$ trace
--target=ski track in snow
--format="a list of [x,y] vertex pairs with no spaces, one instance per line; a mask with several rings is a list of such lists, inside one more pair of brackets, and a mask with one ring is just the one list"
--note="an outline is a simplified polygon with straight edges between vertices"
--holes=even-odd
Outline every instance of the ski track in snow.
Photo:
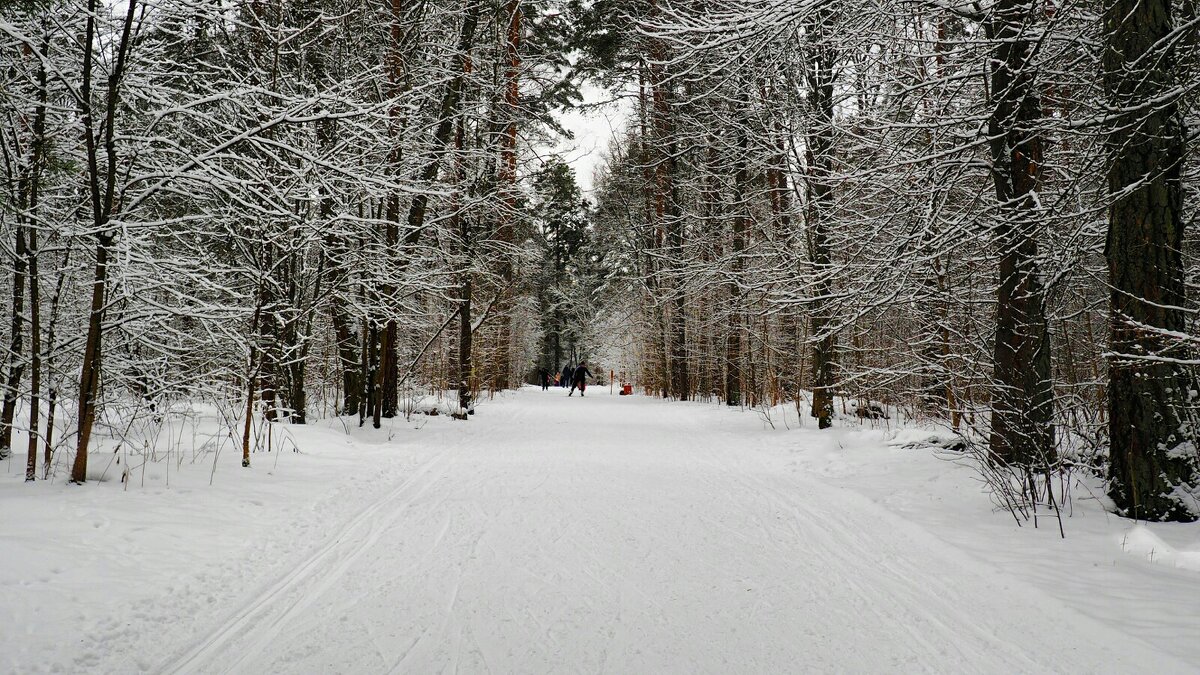
[[[320,548],[267,590],[239,608],[234,616],[178,660],[160,669],[167,672],[191,672],[224,648],[242,632],[250,631],[254,638],[246,653],[251,654],[267,647],[287,625],[315,600],[333,587],[351,564],[378,542],[382,529],[400,517],[408,500],[415,498],[430,484],[425,478],[445,455],[439,455],[418,469],[412,477],[362,511],[346,525],[342,534]],[[265,624],[263,617],[277,614]]]
[[[357,442],[333,429],[296,429],[312,454],[257,457],[251,473],[233,467],[216,489],[120,493],[127,510],[100,515],[119,494],[41,485],[54,509],[43,522],[69,524],[61,544],[40,548],[24,530],[7,525],[27,558],[53,562],[105,550],[71,577],[47,609],[57,629],[84,637],[51,652],[14,649],[5,657],[13,672],[182,673],[465,673],[1098,672],[1198,672],[1180,641],[1200,622],[1200,603],[1178,598],[1200,580],[1190,570],[1141,569],[1114,545],[1113,577],[1092,577],[1069,565],[1101,563],[1106,550],[1050,548],[983,512],[947,513],[979,499],[919,511],[923,481],[937,480],[944,463],[922,464],[928,458],[839,445],[874,442],[860,432],[767,431],[755,415],[711,405],[673,403],[596,391],[584,399],[528,388],[485,403],[468,423],[430,418],[422,429],[356,430]],[[60,565],[33,586],[12,585],[11,624],[21,624],[32,639],[49,629],[23,617],[54,584]],[[862,465],[839,477],[859,455],[886,460],[866,472],[902,471],[894,490],[872,498],[854,488]],[[1030,552],[994,563],[968,529],[978,526]],[[1122,618],[1105,607],[1142,598],[1183,614],[1142,625],[1153,613]],[[107,611],[85,584],[89,576],[122,590]],[[1061,578],[1029,573],[1040,554],[1060,555]],[[1096,578],[1134,584],[1091,594],[1070,584]],[[1136,542],[1144,548],[1165,546],[1148,530]],[[214,509],[221,519],[194,521],[189,513]],[[132,585],[130,570],[148,570],[144,585]],[[109,526],[125,544],[112,550]]]
[[1098,672],[1129,671],[1188,672],[1187,665],[1101,624],[944,544],[858,495],[802,477],[774,474],[731,432],[705,425],[710,410],[614,397],[566,398],[561,390],[524,391],[497,405],[484,406],[453,442],[349,522],[340,536],[320,547],[262,593],[227,611],[229,619],[155,670],[174,673],[547,672],[881,672]]

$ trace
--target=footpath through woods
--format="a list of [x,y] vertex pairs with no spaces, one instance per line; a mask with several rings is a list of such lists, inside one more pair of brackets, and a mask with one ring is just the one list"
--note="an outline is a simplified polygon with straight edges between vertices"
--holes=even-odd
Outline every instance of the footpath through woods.
[[[421,430],[401,429],[374,445],[375,458],[402,453],[409,459],[394,466],[358,466],[383,478],[326,494],[301,481],[272,497],[254,535],[245,523],[211,524],[201,515],[169,544],[193,557],[203,584],[182,560],[158,564],[148,542],[112,555],[142,555],[144,589],[129,583],[109,591],[110,619],[80,626],[87,639],[62,638],[58,645],[80,650],[69,671],[214,673],[561,672],[1188,672],[1188,661],[1084,613],[860,495],[805,471],[779,471],[780,450],[800,454],[819,432],[771,430],[752,412],[617,396],[595,386],[586,398],[528,388],[483,405],[468,424],[432,417]],[[54,654],[21,653],[21,671],[40,670],[54,663]],[[307,518],[329,523],[292,531],[281,524]],[[281,478],[295,459],[285,452],[272,472]],[[156,576],[170,572],[172,591],[156,590]],[[120,536],[88,545],[122,548]],[[214,550],[227,550],[206,567],[200,563]],[[1175,617],[1184,636],[1191,618]],[[246,475],[222,468],[229,482]],[[256,456],[253,472],[271,467]]]

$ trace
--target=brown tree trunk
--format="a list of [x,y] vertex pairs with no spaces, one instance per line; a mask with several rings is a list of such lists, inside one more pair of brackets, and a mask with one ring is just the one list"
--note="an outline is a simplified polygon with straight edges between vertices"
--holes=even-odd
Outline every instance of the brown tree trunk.
[[472,402],[471,376],[472,372],[472,349],[473,333],[471,324],[472,320],[472,296],[473,290],[471,277],[469,271],[464,274],[460,292],[461,296],[459,307],[459,327],[457,377],[458,400],[460,412],[465,415],[470,411]]
[[7,361],[7,370],[4,386],[3,404],[0,410],[0,459],[7,459],[11,452],[12,427],[20,391],[20,385],[23,375],[25,360],[23,349],[23,324],[25,281],[27,261],[24,226],[19,220],[15,229],[15,249],[10,326],[10,343]]
[[994,390],[992,401],[991,453],[1001,461],[1026,466],[1045,466],[1054,461],[1053,397],[1051,376],[1049,332],[1045,316],[1045,293],[1037,266],[1039,217],[1036,194],[1040,187],[1043,155],[1038,126],[1043,113],[1034,80],[1031,41],[1038,13],[1036,6],[1023,0],[1002,0],[994,6],[987,33],[995,45],[990,64],[992,108],[988,126],[994,185],[1000,208],[996,230],[1000,248],[999,283],[997,295],[997,329],[994,351]]
[[105,105],[105,119],[102,128],[104,134],[105,170],[101,172],[97,142],[96,127],[91,102],[94,52],[96,39],[95,18],[98,0],[88,0],[80,94],[81,120],[84,130],[88,169],[87,174],[93,226],[96,238],[96,261],[86,341],[79,386],[78,443],[70,481],[76,483],[85,483],[89,445],[99,392],[102,358],[102,341],[104,306],[107,287],[108,255],[116,234],[108,232],[110,220],[116,211],[117,154],[116,149],[116,113],[119,106],[119,88],[132,38],[132,28],[138,8],[137,0],[128,0],[120,39],[117,44],[116,60],[108,78]]
[[1108,181],[1111,202],[1106,250],[1110,285],[1111,331],[1109,371],[1110,496],[1125,516],[1156,521],[1192,521],[1200,517],[1200,459],[1197,455],[1194,415],[1198,385],[1191,367],[1177,361],[1191,356],[1177,336],[1186,331],[1186,299],[1182,248],[1184,228],[1181,168],[1188,140],[1176,92],[1180,89],[1171,45],[1172,11],[1171,0],[1113,0],[1104,6],[1103,82],[1109,110],[1123,111],[1112,120],[1106,144],[1110,159]]
[[461,188],[463,180],[462,155],[465,148],[465,122],[462,115],[458,115],[455,121],[454,140],[454,155],[452,161],[452,169],[454,189],[451,199],[450,230],[458,236],[458,253],[462,256],[461,265],[459,298],[457,310],[459,326],[457,347],[456,380],[459,410],[457,415],[459,419],[466,420],[471,409],[472,401],[471,379],[473,368],[472,344],[473,340],[472,319],[472,303],[473,289],[471,263],[473,250],[473,230],[470,219],[462,214]]
[[811,64],[808,71],[809,93],[814,117],[808,137],[809,253],[816,276],[810,323],[810,338],[815,340],[812,353],[813,371],[813,395],[811,415],[818,420],[819,429],[832,426],[834,381],[835,336],[831,329],[832,255],[828,241],[827,218],[832,196],[834,85],[834,56],[832,48],[826,42],[832,38],[830,9],[819,11],[813,34],[818,43],[811,49]]
[[[53,438],[54,426],[57,403],[57,387],[51,377],[47,404],[46,427],[43,440],[44,455],[43,468],[43,480],[49,480],[53,457]],[[48,326],[46,333],[46,348],[45,352],[48,356],[56,352],[56,322],[63,290],[67,277],[65,273],[59,272],[54,294],[51,300]],[[68,251],[61,261],[60,270],[69,269],[70,251]],[[48,372],[53,372],[53,368],[47,367]]]
[[41,358],[41,328],[38,268],[38,247],[36,230],[31,226],[29,234],[28,256],[29,260],[30,327],[31,386],[30,401],[30,417],[27,453],[26,481],[33,481],[36,477],[36,465],[39,436],[40,414],[41,403],[40,398],[42,365]]
[[727,406],[738,406],[742,404],[741,379],[741,357],[743,352],[744,314],[742,306],[741,280],[744,264],[742,257],[749,220],[748,215],[749,208],[747,190],[750,177],[746,167],[748,148],[748,140],[745,128],[738,130],[738,156],[735,160],[734,173],[734,210],[732,240],[730,254],[733,258],[728,300],[731,313],[730,332],[726,345],[725,362],[725,401]]
[[112,241],[111,237],[100,234],[96,246],[96,259],[86,343],[81,372],[78,419],[79,428],[76,457],[73,464],[71,482],[82,483],[86,481],[88,451],[98,396],[102,358],[101,349],[101,340],[106,290],[109,251]]
[[[682,265],[684,235],[676,185],[677,165],[677,142],[673,119],[672,102],[672,83],[665,72],[666,47],[661,40],[651,40],[650,82],[652,103],[651,117],[658,156],[654,158],[655,198],[655,222],[663,233],[671,267]],[[670,288],[670,302],[664,305],[664,351],[666,356],[668,379],[666,384],[671,395],[680,400],[688,400],[690,392],[686,340],[686,303],[681,275],[674,274],[670,284],[662,284]],[[651,4],[651,15],[658,13],[657,4]]]
[[28,195],[23,208],[26,213],[22,215],[29,227],[27,251],[29,262],[31,386],[29,435],[27,449],[26,481],[35,481],[40,422],[42,361],[41,356],[41,310],[38,263],[39,247],[35,214],[40,203],[40,180],[44,154],[46,113],[48,94],[45,60],[49,40],[48,36],[43,39],[37,72],[38,84],[38,103],[34,117],[31,159],[28,170],[27,188],[21,192]]
[[[447,83],[439,109],[439,121],[434,133],[434,154],[420,172],[418,178],[421,183],[428,183],[437,179],[442,158],[449,151],[455,116],[459,111],[466,75],[472,70],[470,53],[483,3],[471,3],[468,7],[460,32],[458,48],[458,64],[455,77]],[[410,203],[407,218],[407,232],[402,243],[406,246],[417,244],[424,229],[429,197],[426,192],[416,194]],[[392,379],[380,382],[380,386],[392,382],[392,389],[388,394],[394,401],[397,396],[398,379]],[[378,426],[378,414],[376,414],[376,426]]]
[[[780,124],[776,123],[773,135],[774,155],[766,172],[767,187],[777,240],[785,243],[790,248],[799,248],[799,239],[793,231],[791,212],[791,189],[787,176],[787,151],[785,135]],[[803,369],[795,367],[801,360],[800,328],[801,318],[799,309],[793,305],[787,305],[781,310],[780,329],[782,336],[781,352],[776,367],[776,377],[782,394],[787,399],[798,400],[800,388],[800,379]],[[769,100],[769,95],[764,91],[764,101]]]
[[[505,9],[508,25],[505,42],[504,95],[504,130],[501,136],[501,147],[498,177],[498,188],[500,195],[500,220],[497,230],[497,240],[503,248],[500,276],[505,285],[511,285],[513,277],[513,265],[508,248],[514,244],[513,222],[517,215],[517,138],[520,97],[521,40],[523,27],[522,12],[519,0],[508,0]],[[495,358],[496,364],[492,386],[493,391],[511,387],[511,344],[513,337],[511,293],[506,291],[495,309],[500,316],[499,333]]]
[[344,415],[358,414],[362,399],[362,370],[355,331],[350,318],[337,300],[329,304],[342,380],[343,396],[339,414]]

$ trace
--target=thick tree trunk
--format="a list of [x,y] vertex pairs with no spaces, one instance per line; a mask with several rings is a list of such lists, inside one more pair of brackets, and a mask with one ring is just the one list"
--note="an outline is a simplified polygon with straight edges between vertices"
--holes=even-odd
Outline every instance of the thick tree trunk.
[[992,405],[991,453],[1002,462],[1043,467],[1055,461],[1050,343],[1045,311],[1045,293],[1037,265],[1038,251],[1039,207],[1035,198],[1040,186],[1043,157],[1042,143],[1037,126],[1042,116],[1032,65],[1034,25],[1039,9],[1025,0],[1001,0],[995,7],[987,29],[995,47],[990,63],[992,108],[988,126],[994,184],[1000,208],[997,225],[1000,253]]
[[1158,521],[1192,521],[1200,517],[1200,459],[1197,455],[1194,421],[1195,391],[1200,388],[1190,367],[1175,361],[1190,356],[1177,336],[1186,330],[1184,267],[1182,256],[1184,222],[1181,171],[1187,136],[1177,100],[1175,57],[1171,51],[1172,13],[1171,0],[1111,0],[1105,6],[1104,87],[1110,110],[1124,111],[1113,120],[1108,136],[1110,208],[1106,254],[1110,282],[1111,332],[1109,372],[1110,494],[1119,509],[1129,517]]
[[[517,138],[520,97],[521,40],[523,27],[522,12],[519,0],[507,0],[504,12],[508,25],[505,39],[504,96],[504,130],[501,136],[501,147],[498,177],[498,188],[500,195],[500,208],[497,240],[504,249],[501,254],[500,277],[506,285],[511,285],[514,271],[509,248],[515,241],[513,223],[517,215]],[[492,385],[493,391],[511,387],[511,345],[513,337],[512,314],[513,305],[510,291],[505,291],[495,309],[500,317],[495,357],[496,365]]]
[[[652,40],[651,46],[650,86],[653,107],[651,113],[657,156],[653,158],[654,174],[654,222],[660,234],[659,249],[665,244],[669,257],[669,268],[681,265],[684,238],[683,219],[680,212],[676,181],[678,172],[677,143],[672,109],[673,85],[665,73],[666,47],[660,40]],[[690,393],[686,337],[686,301],[681,274],[675,274],[669,283],[659,283],[670,290],[670,302],[663,305],[664,354],[666,358],[666,378],[665,387],[670,394],[679,400],[687,400]],[[657,13],[657,6],[652,4],[651,13]]]
[[830,26],[832,19],[827,9],[822,11],[813,25],[815,39],[819,41],[811,50],[811,64],[808,71],[809,91],[814,117],[808,139],[809,248],[810,258],[817,278],[810,322],[810,335],[814,342],[812,355],[813,367],[813,396],[811,414],[818,422],[818,427],[822,429],[832,426],[836,339],[831,329],[832,255],[828,241],[827,220],[832,194],[834,87],[835,74],[832,49],[826,42],[832,38]]
[[[375,417],[393,418],[399,410],[398,336],[398,323],[389,310],[389,315],[385,322],[381,335],[379,349],[378,380],[377,387],[380,393],[375,402],[377,408]],[[399,194],[393,194],[388,197],[387,216],[387,225],[385,229],[385,250],[388,257],[395,258],[400,255],[399,246]],[[385,306],[391,307],[396,300],[397,288],[395,284],[389,281],[383,284],[382,290]],[[403,265],[393,264],[391,269],[399,270]]]

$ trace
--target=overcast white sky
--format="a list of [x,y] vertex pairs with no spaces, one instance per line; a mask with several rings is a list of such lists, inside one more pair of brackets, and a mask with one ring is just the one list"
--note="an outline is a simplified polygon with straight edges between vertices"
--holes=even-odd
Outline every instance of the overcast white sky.
[[[577,180],[585,195],[589,195],[593,185],[593,171],[602,165],[610,140],[621,132],[625,118],[629,111],[628,101],[622,100],[584,111],[573,110],[559,115],[563,127],[573,132],[575,136],[574,141],[563,141],[555,148],[576,172]],[[586,83],[582,90],[584,103],[592,104],[611,99],[611,93]]]

